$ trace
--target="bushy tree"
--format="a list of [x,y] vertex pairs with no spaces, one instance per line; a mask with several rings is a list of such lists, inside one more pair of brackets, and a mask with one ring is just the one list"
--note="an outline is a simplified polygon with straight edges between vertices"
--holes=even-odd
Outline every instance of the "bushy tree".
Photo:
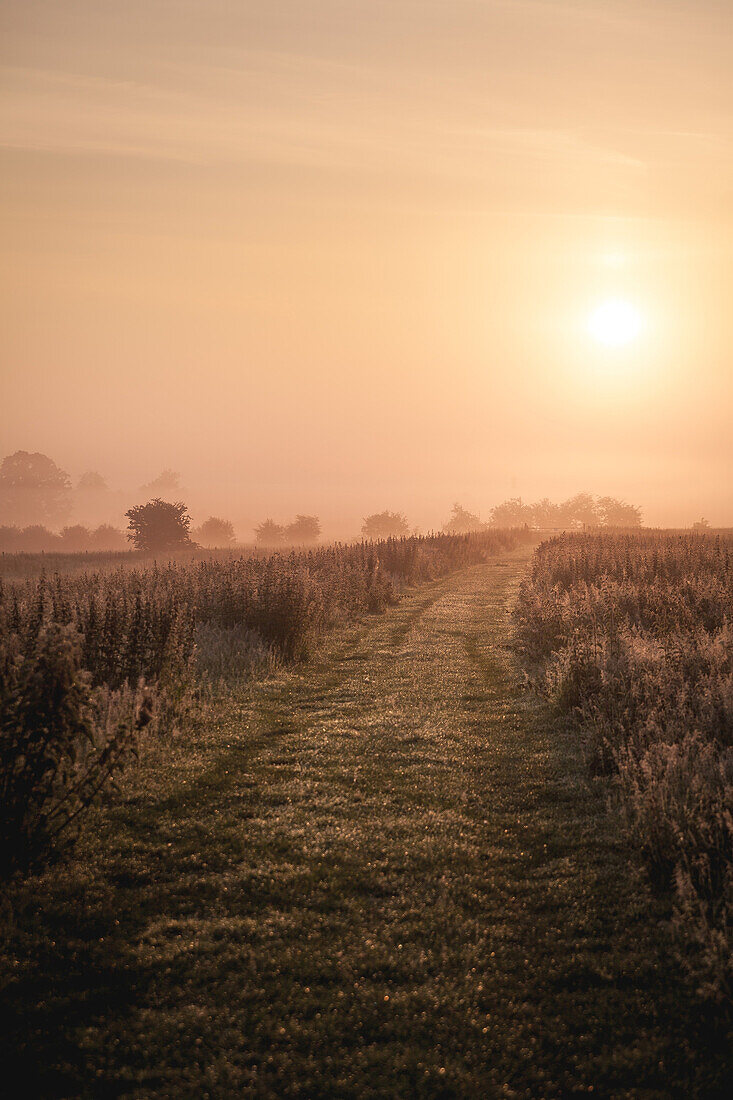
[[2,525],[0,528],[0,553],[12,553],[18,549],[18,543],[20,532],[17,527],[10,525]]
[[532,507],[524,504],[520,498],[512,498],[492,508],[490,515],[491,526],[503,528],[517,527],[532,524],[533,520]]
[[563,506],[568,513],[568,517],[572,525],[581,528],[587,526],[596,526],[599,522],[599,513],[595,500],[591,494],[586,492],[580,492],[566,502]]
[[222,548],[231,547],[235,541],[235,533],[233,525],[230,521],[211,516],[194,531],[196,541],[206,548]]
[[86,551],[90,548],[90,542],[91,532],[84,525],[65,526],[60,533],[60,549],[70,553]]
[[102,551],[120,551],[126,548],[126,540],[122,531],[110,524],[102,524],[94,530],[90,532],[89,543],[89,548],[93,550]]
[[56,551],[61,550],[60,537],[42,525],[36,524],[25,527],[19,531],[16,547],[19,552],[35,553]]
[[609,496],[605,496],[598,499],[597,505],[602,524],[609,527],[640,527],[642,520],[641,510],[638,506],[632,505]]
[[4,522],[19,525],[56,523],[68,515],[71,505],[69,477],[46,454],[18,451],[4,459],[0,465],[0,517]]
[[307,544],[317,542],[321,533],[320,521],[317,516],[299,514],[294,521],[289,524],[285,531],[285,535],[286,541],[292,544],[299,545]]
[[185,504],[181,502],[170,503],[156,498],[146,504],[133,507],[125,513],[129,520],[127,539],[132,542],[137,550],[148,551],[164,551],[182,549],[193,546],[189,531],[191,522]]
[[386,511],[368,516],[364,519],[361,531],[365,538],[372,539],[384,539],[392,537],[400,537],[409,535],[409,526],[406,517],[401,513]]
[[562,506],[553,503],[548,498],[544,498],[539,501],[529,506],[530,510],[531,518],[530,522],[531,526],[541,529],[555,528],[565,526]]
[[0,874],[21,870],[44,858],[78,823],[81,814],[96,801],[133,746],[137,732],[150,721],[150,700],[127,688],[117,693],[92,688],[90,674],[81,668],[82,643],[73,626],[51,623],[40,626],[35,638],[9,634],[0,639]]
[[[77,522],[82,523],[91,529],[101,525],[117,524],[127,505],[124,493],[111,490],[104,477],[95,471],[87,471],[78,479],[74,493],[74,515]],[[182,494],[159,491],[141,493],[138,499],[145,500],[160,497],[167,499],[180,499]]]
[[169,496],[174,496],[182,492],[180,473],[169,468],[166,468],[155,478],[141,487],[139,491],[142,496],[157,498],[162,494]]
[[480,530],[485,526],[481,521],[478,515],[472,513],[458,503],[454,503],[451,516],[442,529],[445,534],[464,534]]
[[256,541],[262,545],[267,546],[273,546],[282,545],[285,540],[285,528],[269,518],[255,528]]
[[108,486],[106,480],[98,473],[94,471],[88,471],[81,475],[77,483],[77,490],[90,493],[104,493],[108,492]]

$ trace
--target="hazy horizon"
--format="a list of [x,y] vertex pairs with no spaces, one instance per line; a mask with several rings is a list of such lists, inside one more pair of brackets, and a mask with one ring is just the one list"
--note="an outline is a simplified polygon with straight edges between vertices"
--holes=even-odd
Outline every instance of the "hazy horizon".
[[[562,0],[433,0],[429,2],[166,0],[151,2],[0,0],[4,367],[0,457],[20,449],[45,452],[73,477],[97,469],[114,488],[135,488],[169,466],[180,472],[192,504],[242,524],[316,512],[328,533],[350,530],[366,513],[395,508],[423,529],[444,521],[454,500],[483,515],[507,497],[564,499],[583,489],[640,504],[648,525],[687,525],[704,515],[714,526],[733,525],[733,388],[730,286],[733,269],[732,6],[723,0]],[[593,331],[593,313],[610,301],[634,310],[634,325],[621,343]]]

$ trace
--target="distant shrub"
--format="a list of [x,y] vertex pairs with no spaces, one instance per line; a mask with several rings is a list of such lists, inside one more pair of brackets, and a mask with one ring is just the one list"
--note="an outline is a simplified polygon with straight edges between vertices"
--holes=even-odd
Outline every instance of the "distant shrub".
[[129,520],[128,539],[138,551],[166,551],[186,548],[193,545],[189,531],[191,521],[185,505],[181,502],[170,503],[156,498],[146,504],[133,507],[125,513]]
[[183,491],[181,484],[181,477],[178,472],[170,468],[166,468],[154,479],[138,488],[141,496],[153,499],[159,499],[163,494],[173,497],[180,496]]
[[291,545],[304,545],[314,543],[319,540],[321,533],[320,521],[317,516],[300,514],[285,528],[285,540]]
[[59,551],[61,546],[59,537],[42,525],[34,524],[19,530],[15,547],[17,551],[29,553]]
[[17,551],[20,531],[17,527],[10,525],[0,525],[0,553],[13,553]]
[[70,479],[47,455],[37,452],[18,451],[0,461],[0,515],[18,526],[54,524],[63,520],[70,511]]
[[317,516],[299,514],[292,522],[286,525],[282,525],[269,518],[256,527],[255,532],[256,540],[260,545],[269,547],[288,546],[303,546],[317,542],[320,537],[321,529],[319,520]]
[[65,526],[59,535],[40,525],[20,529],[12,526],[0,527],[0,553],[25,553],[29,554],[54,553],[74,554],[95,551],[123,550],[127,545],[126,539],[120,530],[110,525],[102,525],[92,530],[81,525]]
[[196,542],[207,548],[222,548],[231,547],[235,541],[235,533],[233,525],[230,521],[211,516],[198,527],[193,533]]
[[597,499],[597,507],[600,514],[601,524],[610,527],[629,528],[640,527],[642,520],[641,510],[638,506],[632,505],[608,496],[604,496]]
[[448,534],[463,534],[481,530],[484,525],[478,516],[470,512],[458,503],[454,503],[451,516],[443,527],[443,531]]
[[263,546],[282,546],[285,542],[285,527],[276,523],[272,519],[268,518],[255,528],[255,533],[256,541]]
[[109,487],[104,477],[95,471],[87,471],[80,476],[77,483],[77,489],[83,492],[88,492],[103,493],[108,491]]
[[81,668],[82,643],[72,626],[40,623],[37,632],[5,634],[0,641],[0,871],[5,874],[28,867],[48,856],[71,832],[85,810],[97,800],[134,745],[136,733],[152,718],[151,698],[127,689],[116,692],[92,688],[91,676]]
[[386,539],[403,537],[409,535],[409,525],[405,516],[401,513],[386,511],[373,514],[364,519],[361,531],[364,537],[368,539]]
[[121,530],[109,524],[102,524],[95,529],[90,531],[89,536],[88,549],[91,551],[122,551],[128,546],[125,536]]
[[73,553],[86,551],[90,548],[91,532],[85,526],[79,525],[62,527],[59,537],[59,549],[64,552]]

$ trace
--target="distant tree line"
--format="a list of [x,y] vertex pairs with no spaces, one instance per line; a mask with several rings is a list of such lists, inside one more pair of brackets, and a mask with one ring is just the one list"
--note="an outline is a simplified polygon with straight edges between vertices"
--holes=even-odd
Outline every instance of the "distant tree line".
[[123,532],[111,525],[103,524],[94,529],[81,525],[64,526],[58,534],[41,525],[33,524],[22,528],[11,525],[0,526],[0,553],[37,553],[46,552],[71,553],[125,550],[130,547]]
[[142,550],[167,550],[199,545],[209,548],[233,546],[235,539],[234,528],[228,520],[210,516],[199,528],[190,529],[190,520],[185,504],[162,501],[161,495],[176,496],[181,492],[180,475],[167,468],[155,479],[139,488],[138,494],[153,499],[126,512],[130,523],[127,534],[111,523],[81,524],[64,523],[74,508],[79,507],[87,514],[121,513],[120,494],[112,492],[102,476],[93,470],[82,474],[74,489],[68,475],[49,457],[38,452],[17,451],[0,462],[0,552],[53,552],[74,553],[124,550],[132,547]]
[[258,525],[255,529],[256,540],[260,545],[272,547],[284,545],[307,545],[316,543],[319,539],[321,534],[321,527],[319,518],[313,515],[298,514],[290,524],[281,525],[269,518]]
[[3,523],[22,528],[62,523],[71,511],[71,484],[69,476],[44,454],[19,451],[4,458],[0,466],[0,516]]
[[[554,503],[546,498],[534,503],[526,503],[520,498],[509,499],[491,508],[487,522],[457,502],[453,504],[451,515],[442,527],[443,533],[453,535],[477,532],[491,528],[504,528],[529,527],[535,529],[579,529],[599,527],[641,527],[642,517],[641,508],[609,496],[595,497],[585,491],[561,503]],[[404,513],[385,511],[365,517],[361,530],[364,537],[370,539],[380,539],[406,536],[412,532]]]
[[555,503],[546,498],[533,503],[524,502],[521,498],[510,499],[492,507],[487,523],[457,503],[453,505],[452,515],[443,527],[444,533],[457,534],[480,530],[486,527],[507,528],[526,526],[535,529],[558,529],[567,530],[600,527],[641,527],[642,517],[641,508],[609,496],[595,497],[583,491],[563,502]]
[[641,508],[609,496],[595,497],[588,493],[582,492],[561,503],[554,503],[547,498],[533,503],[524,503],[521,498],[510,499],[494,507],[490,514],[490,525],[497,527],[527,526],[539,529],[581,529],[591,527],[640,527],[642,522]]
[[404,514],[387,510],[380,513],[376,513],[365,517],[361,530],[362,534],[365,538],[375,540],[388,538],[407,537],[410,533],[410,527]]
[[[71,552],[121,550],[130,544],[141,551],[175,550],[188,547],[227,548],[235,545],[235,531],[229,520],[212,516],[195,529],[181,499],[180,475],[169,468],[137,491],[149,500],[126,511],[129,523],[127,535],[110,523],[87,526],[78,523],[59,527],[68,518],[75,500],[102,511],[116,498],[101,475],[91,470],[83,474],[73,490],[69,476],[44,454],[17,451],[0,462],[0,526],[0,552]],[[486,522],[457,502],[441,531],[448,534],[464,534],[490,528],[528,527],[536,529],[578,529],[598,527],[639,527],[642,521],[641,508],[609,496],[596,496],[583,492],[557,504],[546,498],[530,504],[514,497],[493,507]],[[268,518],[255,528],[256,543],[268,547],[314,545],[321,537],[321,523],[316,515],[299,514],[285,525]],[[360,534],[367,539],[400,538],[415,533],[403,512],[387,510],[364,517]]]

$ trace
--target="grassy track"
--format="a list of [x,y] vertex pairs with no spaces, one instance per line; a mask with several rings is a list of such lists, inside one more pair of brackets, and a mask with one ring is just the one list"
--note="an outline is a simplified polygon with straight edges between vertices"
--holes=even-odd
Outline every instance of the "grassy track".
[[665,1097],[724,1096],[725,1067],[722,1029],[695,1007],[664,948],[657,924],[664,908],[648,896],[633,862],[604,814],[604,789],[589,787],[577,749],[538,721],[521,697],[510,652],[507,613],[529,552],[522,550],[422,588],[389,613],[343,635],[316,662],[255,686],[239,702],[222,704],[188,743],[149,752],[121,804],[102,813],[76,859],[17,890],[5,964],[6,1041],[21,1064],[25,1096],[499,1097],[604,1096]]

